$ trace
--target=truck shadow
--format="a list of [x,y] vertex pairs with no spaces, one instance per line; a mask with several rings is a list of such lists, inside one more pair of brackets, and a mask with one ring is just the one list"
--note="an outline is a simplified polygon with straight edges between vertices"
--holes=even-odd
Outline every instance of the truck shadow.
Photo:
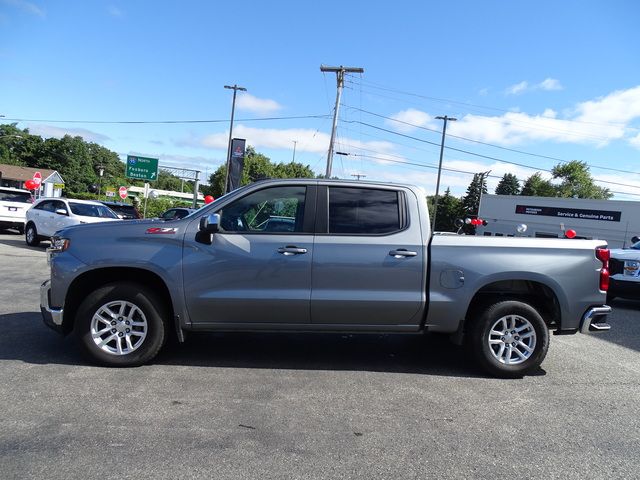
[[609,303],[613,309],[613,313],[609,322],[611,325],[611,330],[601,335],[597,338],[640,352],[640,301],[628,299],[616,298]]
[[[402,335],[373,335],[258,333],[197,333],[189,336],[186,343],[169,342],[152,363],[156,365],[171,365],[207,367],[311,370],[360,371],[405,373],[460,377],[486,377],[476,367],[463,348],[451,344],[447,338],[442,336]],[[20,312],[0,315],[0,327],[4,333],[0,338],[0,360],[16,360],[32,364],[90,365],[70,337],[63,337],[44,326],[39,312]]]

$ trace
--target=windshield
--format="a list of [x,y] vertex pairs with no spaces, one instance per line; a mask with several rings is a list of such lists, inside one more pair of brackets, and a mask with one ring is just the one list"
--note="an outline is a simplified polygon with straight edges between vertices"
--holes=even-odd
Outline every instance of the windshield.
[[640,250],[640,241],[638,242],[637,242],[630,246],[631,250],[632,249]]
[[25,192],[4,191],[0,190],[0,200],[5,201],[24,203],[32,203],[31,195],[29,193]]
[[72,213],[76,215],[90,217],[113,218],[117,219],[119,218],[112,210],[107,207],[102,205],[86,204],[72,202],[68,202]]

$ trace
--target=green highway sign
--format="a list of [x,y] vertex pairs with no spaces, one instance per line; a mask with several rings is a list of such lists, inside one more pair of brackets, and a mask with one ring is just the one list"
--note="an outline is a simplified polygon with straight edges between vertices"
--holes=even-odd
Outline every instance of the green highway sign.
[[126,164],[125,177],[132,179],[136,179],[148,181],[153,181],[157,180],[158,174],[158,160],[159,159],[128,155]]

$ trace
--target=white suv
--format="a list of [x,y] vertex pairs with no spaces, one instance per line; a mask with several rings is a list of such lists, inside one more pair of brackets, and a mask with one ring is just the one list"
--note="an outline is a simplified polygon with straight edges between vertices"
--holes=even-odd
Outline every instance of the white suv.
[[99,202],[60,198],[43,198],[36,201],[26,213],[25,239],[28,246],[37,246],[41,240],[49,240],[54,233],[64,227],[86,223],[93,223],[121,220],[112,210]]
[[17,229],[22,234],[24,229],[26,211],[31,207],[32,199],[30,192],[26,190],[6,187],[0,187],[0,229],[11,228]]

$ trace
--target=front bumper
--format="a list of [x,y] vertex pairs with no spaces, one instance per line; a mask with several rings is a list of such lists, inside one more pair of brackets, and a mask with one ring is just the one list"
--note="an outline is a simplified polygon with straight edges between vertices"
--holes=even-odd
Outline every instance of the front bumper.
[[61,333],[63,332],[62,323],[63,325],[63,308],[55,308],[50,306],[50,291],[51,289],[50,280],[46,280],[40,287],[40,308],[43,318],[44,323],[51,328]]
[[604,332],[610,330],[611,326],[605,321],[607,316],[612,312],[612,308],[606,305],[590,307],[583,315],[580,326],[580,332],[586,334],[591,333]]

